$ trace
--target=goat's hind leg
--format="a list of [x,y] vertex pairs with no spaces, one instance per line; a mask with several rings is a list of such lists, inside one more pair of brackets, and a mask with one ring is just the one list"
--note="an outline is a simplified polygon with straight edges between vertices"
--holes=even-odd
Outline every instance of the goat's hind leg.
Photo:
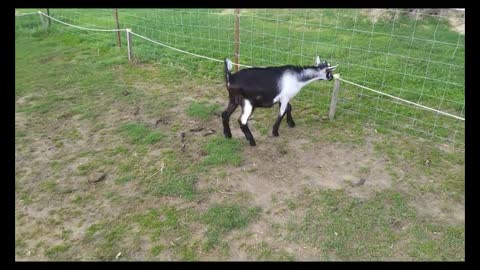
[[278,137],[279,135],[278,130],[281,122],[285,114],[289,103],[287,102],[281,102],[279,103],[280,107],[280,111],[276,121],[273,127],[272,134],[273,136]]
[[295,126],[295,122],[293,120],[291,113],[292,107],[290,103],[289,102],[286,109],[287,123],[290,128],[296,127]]
[[241,129],[245,135],[246,138],[251,146],[255,146],[257,144],[256,143],[250,130],[248,126],[248,119],[252,113],[253,112],[253,108],[252,104],[249,100],[245,99],[244,100],[242,106],[242,113],[239,119],[238,120]]
[[222,121],[224,130],[224,134],[226,138],[231,138],[232,136],[229,123],[230,117],[231,115],[235,110],[238,106],[238,105],[233,98],[231,98],[227,107],[222,113]]

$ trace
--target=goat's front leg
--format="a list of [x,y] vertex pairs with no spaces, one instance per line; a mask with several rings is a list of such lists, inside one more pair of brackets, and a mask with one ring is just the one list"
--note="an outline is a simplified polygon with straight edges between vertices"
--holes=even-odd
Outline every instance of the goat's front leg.
[[231,138],[232,136],[229,123],[230,117],[231,115],[235,110],[238,106],[238,105],[232,97],[227,107],[223,113],[222,111],[222,119],[224,131],[224,134],[226,138]]
[[280,107],[280,111],[276,121],[273,127],[273,128],[272,132],[273,136],[278,137],[279,135],[278,130],[281,122],[285,114],[289,103],[288,104],[288,101],[284,102],[281,102],[279,103]]
[[253,108],[252,104],[249,100],[245,99],[244,100],[242,107],[242,113],[239,119],[238,120],[241,129],[245,135],[246,138],[249,142],[251,146],[255,146],[257,144],[256,143],[250,130],[248,126],[248,119],[252,113],[253,112]]

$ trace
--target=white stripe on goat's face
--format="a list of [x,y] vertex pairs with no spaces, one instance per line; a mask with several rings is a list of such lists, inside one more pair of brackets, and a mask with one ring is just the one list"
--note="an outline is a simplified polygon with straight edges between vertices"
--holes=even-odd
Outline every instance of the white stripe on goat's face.
[[[306,69],[304,69],[304,70],[300,76],[301,76],[305,78],[311,78],[314,80],[326,80],[327,78],[327,68],[320,69],[308,68]],[[310,82],[311,80],[307,81]]]
[[247,124],[248,119],[250,116],[252,112],[253,107],[252,106],[252,105],[248,99],[244,99],[243,113],[242,114],[240,119],[242,124],[245,125]]

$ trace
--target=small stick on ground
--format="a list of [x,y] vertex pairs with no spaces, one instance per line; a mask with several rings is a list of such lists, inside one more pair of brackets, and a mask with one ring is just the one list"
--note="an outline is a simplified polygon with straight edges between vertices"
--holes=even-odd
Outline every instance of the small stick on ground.
[[136,106],[136,109],[134,113],[134,116],[138,115],[139,111],[140,111],[140,107]]
[[161,173],[163,173],[164,167],[164,163],[162,163],[161,166],[160,170],[159,170],[150,176],[146,178],[145,179],[145,180],[150,178],[154,176],[160,172]]
[[357,183],[352,184],[353,187],[358,187],[362,185],[366,182],[366,179],[362,178],[363,179],[359,179],[361,180]]
[[205,128],[201,127],[196,127],[198,128],[193,128],[189,130],[192,132],[196,132],[201,131]]
[[182,131],[183,132],[180,132],[181,143],[184,143],[185,139],[185,137],[186,133]]
[[101,181],[105,179],[107,174],[106,173],[102,173],[102,174],[98,176],[98,174],[94,177],[93,178],[88,180],[88,182],[95,183]]
[[217,131],[213,130],[211,130],[206,133],[202,135],[204,136],[208,136],[213,134]]

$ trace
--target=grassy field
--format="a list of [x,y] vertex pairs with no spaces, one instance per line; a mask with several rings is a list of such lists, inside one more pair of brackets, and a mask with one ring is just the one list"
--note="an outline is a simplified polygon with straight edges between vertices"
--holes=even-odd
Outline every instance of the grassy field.
[[[128,63],[125,46],[118,48],[112,33],[89,36],[54,25],[47,33],[40,28],[37,15],[32,18],[17,18],[15,45],[15,260],[390,260],[463,260],[465,255],[464,208],[464,150],[452,144],[417,140],[379,125],[372,127],[368,119],[340,110],[335,122],[325,120],[331,82],[318,82],[294,101],[292,115],[297,125],[293,129],[282,123],[279,137],[271,137],[271,130],[277,109],[257,110],[249,122],[258,147],[251,148],[236,123],[239,111],[232,116],[232,140],[223,139],[220,114],[226,105],[227,93],[221,78],[221,65],[211,64],[135,41],[135,52],[140,61]],[[260,65],[270,61],[302,63],[313,50],[304,44],[304,58],[290,54],[271,56],[271,52],[243,49],[246,58]],[[191,25],[220,25],[231,18],[208,11],[205,19],[198,12],[189,17],[186,11],[181,18]],[[137,19],[142,16],[173,22],[179,17],[158,16],[153,18],[142,9],[131,13],[120,11],[120,20],[135,26],[146,25]],[[441,118],[398,106],[397,110],[427,121],[437,121],[437,125],[455,125]],[[231,54],[230,45],[212,44],[208,55],[221,58]],[[443,25],[436,35],[437,40],[453,40],[459,36]],[[333,49],[329,56],[335,60],[355,63],[355,55],[341,56],[345,51]],[[358,70],[352,65],[341,72],[352,78],[361,78],[365,70]],[[428,20],[419,21],[419,35],[428,38],[431,33]],[[378,103],[377,98],[358,97],[353,93],[345,98],[372,104]],[[462,82],[463,70],[451,68],[450,81]],[[177,28],[175,44],[189,45],[190,39],[180,40],[182,28]],[[101,18],[107,11],[85,11],[89,18]],[[148,26],[159,30],[154,35],[168,32],[168,24]],[[439,61],[452,55],[450,50],[433,54]],[[265,19],[265,29],[278,32],[289,30],[273,26]],[[196,43],[196,53],[207,53],[208,44]],[[242,42],[254,44],[259,36],[246,34]],[[463,103],[463,93],[453,89],[452,99]],[[441,73],[443,67],[430,65],[432,74]],[[452,62],[463,63],[462,52],[458,52]],[[377,111],[377,117],[386,123],[391,119]],[[71,16],[71,21],[81,25],[82,16]],[[329,25],[329,11],[325,11],[322,22]],[[429,85],[423,88],[434,96],[436,89]],[[425,55],[421,48],[413,48],[412,54]],[[443,103],[455,113],[462,109]],[[277,11],[278,18],[289,15],[284,11]],[[384,48],[379,39],[370,44]],[[326,36],[343,37],[324,30]],[[248,30],[248,12],[243,21]],[[400,68],[388,60],[391,69]],[[410,87],[421,87],[423,80]],[[398,30],[408,32],[407,26]]]
[[[351,9],[335,10],[258,10],[244,9],[241,14],[240,33],[240,62],[249,65],[282,65],[286,63],[304,65],[313,63],[315,56],[319,55],[333,65],[340,64],[338,71],[346,79],[368,87],[459,116],[464,116],[464,36],[458,33],[448,18],[418,15],[419,20],[413,20],[417,16],[403,12],[396,14],[392,11],[379,13]],[[233,59],[234,43],[234,18],[232,10],[213,9],[183,10],[119,9],[120,28],[131,28],[134,32],[183,50],[219,59],[229,57]],[[343,84],[339,99],[340,104],[337,115],[347,118],[358,119],[376,126],[379,132],[393,131],[410,136],[445,143],[452,143],[464,147],[464,122],[394,102],[390,99],[348,84]],[[142,63],[158,64],[184,70],[190,75],[218,82],[222,81],[222,64],[183,54],[135,37],[133,41],[135,58]],[[50,14],[68,23],[94,28],[113,29],[115,24],[111,9],[73,10],[52,9]],[[312,114],[320,114],[328,109],[331,86],[326,84],[308,85],[296,99]],[[72,45],[87,40],[99,50],[108,50],[116,45],[115,33],[93,32],[66,28],[53,21],[49,31],[73,34],[79,39],[72,40]],[[33,16],[19,21],[19,27],[39,26],[39,17]],[[462,23],[461,13],[449,19]],[[126,46],[126,35],[122,32],[121,43]]]

